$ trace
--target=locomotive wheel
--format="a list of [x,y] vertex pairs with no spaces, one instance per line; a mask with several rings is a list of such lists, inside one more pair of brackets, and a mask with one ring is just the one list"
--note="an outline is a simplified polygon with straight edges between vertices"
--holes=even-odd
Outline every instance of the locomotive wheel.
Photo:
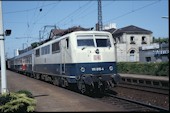
[[33,78],[34,77],[34,73],[30,74],[30,77]]
[[59,79],[56,77],[54,77],[52,81],[53,84],[57,86],[59,86]]
[[98,88],[97,92],[99,93],[104,92],[105,88],[105,87],[101,81],[98,82],[98,86],[97,90]]
[[78,81],[78,88],[83,95],[86,91],[86,85],[84,81],[83,80],[79,80],[81,81]]
[[102,86],[104,85],[99,82],[95,82],[94,85],[94,86],[91,91],[91,94],[100,94],[104,92],[105,88],[105,86]]
[[40,80],[38,79],[40,79],[40,74],[36,74],[36,79]]
[[65,88],[68,87],[68,83],[66,79],[65,78],[61,78],[61,86]]

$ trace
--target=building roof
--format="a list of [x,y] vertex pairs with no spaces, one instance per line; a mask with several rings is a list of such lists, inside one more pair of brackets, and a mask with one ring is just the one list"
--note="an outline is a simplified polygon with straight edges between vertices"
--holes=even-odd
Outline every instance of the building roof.
[[152,31],[141,28],[133,25],[131,25],[118,29],[114,30],[113,28],[112,34],[115,36],[116,35],[122,35],[123,33],[132,34],[152,34]]
[[49,37],[50,39],[54,37],[55,36],[62,36],[66,34],[70,33],[74,31],[87,31],[92,29],[90,28],[85,28],[78,26],[79,27],[75,26],[67,29],[52,29]]
[[107,29],[103,31],[107,31],[111,33],[111,34],[115,32],[113,31],[117,30],[114,28],[110,28],[112,29]]

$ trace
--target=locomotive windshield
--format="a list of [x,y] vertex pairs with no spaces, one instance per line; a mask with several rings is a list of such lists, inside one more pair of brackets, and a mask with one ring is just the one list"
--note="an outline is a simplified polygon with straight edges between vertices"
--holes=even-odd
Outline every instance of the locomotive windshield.
[[78,46],[94,46],[94,42],[93,39],[79,39],[77,40]]
[[95,45],[94,44],[93,35],[80,35],[78,36],[77,37],[77,45],[80,46],[90,46],[94,47]]
[[111,45],[110,41],[109,36],[105,35],[95,35],[95,37],[92,35],[80,35],[78,36],[77,37],[77,46],[81,46],[85,47],[83,46],[87,47],[89,46],[92,47],[111,47]]
[[98,47],[111,47],[110,40],[108,39],[96,39],[97,48]]

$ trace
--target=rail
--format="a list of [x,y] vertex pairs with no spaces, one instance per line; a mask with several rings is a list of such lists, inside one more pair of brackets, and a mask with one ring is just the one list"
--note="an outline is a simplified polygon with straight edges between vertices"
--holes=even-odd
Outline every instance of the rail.
[[[161,112],[159,111],[168,112],[169,110],[170,109],[163,108],[158,106],[146,104],[146,103],[141,102],[129,99],[122,97],[117,96],[112,94],[106,93],[105,95],[109,96],[113,98],[117,98],[117,99],[125,101],[139,105],[146,107],[145,109],[147,110],[150,109],[152,111],[156,111],[154,110]],[[129,111],[134,111],[130,109],[129,109]],[[140,111],[140,106],[138,110]],[[144,110],[143,107],[142,109]]]
[[166,95],[169,95],[169,90],[168,89],[164,89],[152,87],[138,85],[132,84],[122,84],[120,83],[116,86],[119,87],[120,87],[132,89],[143,91],[154,93]]

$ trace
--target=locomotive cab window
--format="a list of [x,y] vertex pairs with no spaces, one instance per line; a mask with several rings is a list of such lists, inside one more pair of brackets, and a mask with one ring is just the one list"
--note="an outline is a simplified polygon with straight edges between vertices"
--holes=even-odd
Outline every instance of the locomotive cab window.
[[94,43],[93,36],[91,35],[83,35],[81,36],[77,36],[77,46],[89,46],[94,47],[95,46]]
[[111,45],[110,40],[108,35],[95,35],[96,41],[97,48],[98,47],[111,47]]
[[77,40],[78,46],[92,46],[93,47],[94,46],[94,42],[93,39],[79,39]]
[[98,47],[111,47],[110,40],[108,39],[96,39],[97,48]]

